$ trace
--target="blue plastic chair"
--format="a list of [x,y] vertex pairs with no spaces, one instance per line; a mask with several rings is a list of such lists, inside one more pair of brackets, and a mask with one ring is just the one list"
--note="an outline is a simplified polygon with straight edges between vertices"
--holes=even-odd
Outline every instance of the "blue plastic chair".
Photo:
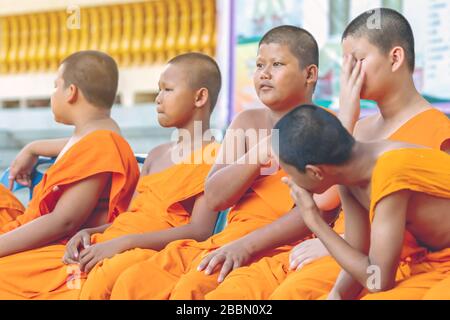
[[214,231],[214,234],[217,234],[223,231],[226,226],[227,222],[227,217],[230,210],[229,208],[228,210],[226,210],[219,212],[216,223]]

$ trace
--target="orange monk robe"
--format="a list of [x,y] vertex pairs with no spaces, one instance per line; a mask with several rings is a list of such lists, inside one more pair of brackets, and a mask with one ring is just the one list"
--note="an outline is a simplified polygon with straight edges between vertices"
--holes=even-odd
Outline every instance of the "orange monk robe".
[[[134,199],[129,212],[121,214],[104,233],[93,235],[91,240],[93,244],[107,241],[128,234],[137,234],[160,231],[189,224],[190,214],[180,203],[185,200],[196,196],[204,192],[204,184],[220,145],[214,143],[190,156],[194,161],[198,153],[205,152],[211,153],[213,157],[200,158],[209,161],[197,164],[181,164],[175,165],[161,172],[141,178],[137,191],[139,195]],[[80,299],[109,299],[112,288],[118,276],[129,267],[136,263],[144,261],[154,255],[158,251],[141,249],[133,249],[117,255],[98,264],[92,269],[82,287]]]
[[[206,299],[218,300],[225,299],[249,299],[300,300],[312,300],[317,299],[328,293],[333,287],[341,268],[333,258],[329,256],[321,258],[305,266],[299,271],[290,270],[289,252],[270,258],[265,258],[251,266],[237,269],[232,272],[218,288],[207,295]],[[422,145],[439,150],[450,137],[450,120],[441,112],[435,109],[431,109],[416,116],[406,123],[390,137],[390,140]],[[344,215],[341,214],[333,229],[340,234],[344,234]]]
[[284,215],[293,208],[294,203],[290,196],[288,187],[281,182],[281,178],[287,174],[280,170],[275,175],[262,177],[255,181],[252,187],[232,209],[228,216],[228,224],[224,231],[200,243],[193,240],[185,240],[173,242],[162,251],[146,261],[135,265],[122,273],[116,282],[111,295],[111,299],[195,299],[199,299],[218,285],[218,271],[210,276],[206,276],[204,272],[198,272],[197,268],[200,262],[208,253],[244,236],[274,221]]
[[[109,295],[107,290],[109,285],[115,281],[114,276],[122,268],[128,267],[128,264],[153,254],[154,250],[131,250],[104,261],[93,269],[86,280],[86,275],[79,272],[78,265],[64,265],[61,260],[65,251],[65,245],[54,245],[14,255],[0,259],[0,274],[6,277],[0,277],[0,299],[79,299],[82,288],[84,298],[105,298]],[[137,195],[133,200],[130,206],[130,211],[120,214],[104,233],[93,235],[91,239],[94,244],[110,240],[124,235],[162,230],[183,225],[189,222],[190,217],[180,202],[203,192],[205,180],[211,166],[203,162],[199,164],[181,164],[173,166],[161,172],[140,178],[137,190]],[[205,154],[211,152],[213,156],[218,148],[218,144],[213,144],[204,149]]]
[[446,279],[441,281],[435,285],[429,290],[427,292],[423,298],[423,300],[450,300],[450,274]]
[[110,189],[105,191],[101,200],[108,201],[109,207],[107,216],[102,223],[112,222],[119,213],[126,210],[132,198],[139,176],[139,169],[134,155],[128,143],[119,135],[111,131],[99,130],[88,134],[75,144],[53,165],[47,171],[44,175],[41,182],[35,187],[32,199],[24,213],[0,228],[0,234],[10,231],[43,215],[51,213],[54,209],[65,188],[78,182],[101,173],[111,173]]
[[[403,190],[408,190],[418,193],[422,193],[437,198],[450,199],[450,155],[435,150],[425,149],[404,149],[387,152],[379,158],[372,175],[370,214],[371,220],[373,220],[376,206],[380,201],[390,195]],[[435,252],[429,251],[426,247],[419,245],[413,234],[406,230],[404,243],[401,256],[401,263],[398,270],[396,287],[389,291],[367,295],[362,299],[389,300],[413,300],[422,299],[432,287],[450,276],[450,248]]]
[[12,194],[12,192],[0,184],[0,229],[4,225],[14,220],[25,211],[25,209],[21,202]]
[[[110,131],[100,130],[87,135],[69,149],[45,174],[42,181],[35,189],[32,200],[25,213],[3,227],[0,231],[7,232],[42,215],[51,213],[65,187],[99,173],[111,173],[110,187],[105,191],[104,198],[109,204],[106,216],[102,223],[112,222],[117,215],[127,209],[134,192],[139,175],[139,169],[134,154],[126,141],[119,135]],[[58,244],[38,249],[23,252],[6,257],[0,258],[0,299],[6,299],[47,298],[66,285],[61,285],[58,281],[58,276],[66,278],[72,273],[76,271],[72,268],[57,268],[51,263],[54,259],[60,265],[64,250],[64,240]],[[59,191],[53,191],[57,185]],[[44,277],[49,273],[51,277]]]

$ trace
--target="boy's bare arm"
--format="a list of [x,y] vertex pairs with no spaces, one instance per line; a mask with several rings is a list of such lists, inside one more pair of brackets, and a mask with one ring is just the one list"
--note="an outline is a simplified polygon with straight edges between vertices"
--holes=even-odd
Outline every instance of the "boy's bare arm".
[[[261,254],[269,250],[275,249],[281,246],[291,244],[311,236],[311,232],[304,222],[299,210],[299,208],[295,207],[285,215],[272,223],[253,232],[213,252],[203,259],[199,267],[200,270],[204,270],[209,275],[219,265],[223,265],[217,281],[222,282],[227,275],[233,270],[246,265]],[[336,208],[329,211],[321,213],[323,219],[329,223],[334,222],[339,213],[340,208]]]
[[171,228],[161,231],[150,232],[142,234],[136,234],[128,235],[105,242],[94,245],[83,251],[80,256],[80,266],[81,270],[88,272],[99,262],[106,258],[110,258],[116,254],[135,248],[150,249],[160,251],[170,243],[177,240],[186,239],[193,239],[199,241],[203,241],[212,235],[217,218],[217,213],[210,210],[207,205],[204,195],[199,195],[196,199],[193,208],[191,220],[189,224],[178,227]]
[[263,159],[259,153],[263,148],[254,147],[248,151],[245,136],[241,135],[233,135],[239,130],[243,131],[245,127],[246,117],[245,113],[239,115],[230,126],[228,130],[217,157],[216,163],[213,167],[207,179],[205,186],[205,194],[208,204],[213,210],[218,211],[225,210],[236,204],[252,185],[259,176],[263,165],[262,162],[268,162],[269,158]]
[[346,268],[341,273],[335,287],[332,292],[331,296],[336,293],[344,299],[353,299],[357,297],[361,290],[355,290],[355,285],[351,286],[352,280],[357,280],[361,288],[365,288],[371,293],[390,290],[395,286],[395,278],[401,253],[406,222],[406,213],[409,196],[409,192],[399,192],[384,199],[378,204],[375,210],[375,217],[372,223],[371,230],[371,240],[369,253],[362,258],[357,265],[355,262],[354,268]]
[[[408,192],[399,192],[384,199],[378,204],[372,228],[373,233],[371,236],[369,217],[366,210],[356,210],[357,199],[352,203],[343,199],[344,209],[347,215],[346,224],[346,240],[343,239],[330,228],[317,213],[313,206],[305,204],[306,209],[303,214],[305,222],[324,244],[332,255],[345,271],[363,287],[372,292],[377,292],[391,289],[395,283],[395,277],[403,242],[403,237],[406,221],[406,212],[409,194]],[[350,288],[352,293],[356,292],[353,285],[344,289],[340,282],[335,289],[341,296],[345,296]],[[297,197],[301,203],[308,203],[307,192],[298,188]],[[374,274],[381,277],[379,282],[369,283]],[[353,296],[345,298],[356,298]]]
[[85,223],[93,212],[98,203],[100,197],[111,175],[108,173],[101,173],[74,184],[65,189],[54,209],[51,213],[40,217],[15,229],[0,236],[0,257],[1,257],[43,246],[73,234]]
[[59,139],[41,140],[35,141],[30,143],[27,147],[30,153],[34,155],[48,157],[54,157],[58,156],[63,149],[65,145],[69,142],[69,138],[63,138]]
[[[345,236],[344,238],[347,243],[356,249],[361,251],[368,252],[370,244],[369,243],[369,235],[362,230],[367,230],[367,219],[363,218],[368,215],[367,210],[361,206],[361,204],[357,201],[346,187],[342,186],[339,189],[343,211],[346,216],[345,223]],[[363,288],[360,283],[349,274],[346,270],[342,270],[338,277],[330,296],[330,297],[336,294],[343,299],[351,299],[357,296]]]
[[11,164],[10,169],[10,174],[9,179],[10,183],[9,187],[12,189],[14,181],[22,185],[31,186],[31,173],[38,160],[39,156],[52,157],[57,157],[69,140],[69,138],[62,138],[64,139],[41,140],[35,141],[25,146],[16,157]]

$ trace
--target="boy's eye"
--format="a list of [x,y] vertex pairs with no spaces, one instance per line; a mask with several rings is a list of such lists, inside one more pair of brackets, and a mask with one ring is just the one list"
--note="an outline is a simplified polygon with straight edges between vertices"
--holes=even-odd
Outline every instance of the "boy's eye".
[[276,62],[272,65],[275,67],[278,67],[284,65],[280,62]]
[[173,89],[169,88],[165,88],[164,91],[169,92],[173,91]]
[[260,69],[264,67],[263,66],[261,63],[257,63],[256,66],[259,70]]

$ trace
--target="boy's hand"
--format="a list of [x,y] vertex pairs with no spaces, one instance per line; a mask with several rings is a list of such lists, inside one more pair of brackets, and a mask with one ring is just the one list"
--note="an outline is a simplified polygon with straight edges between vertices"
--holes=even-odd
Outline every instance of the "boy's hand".
[[79,256],[81,251],[88,248],[91,244],[91,234],[88,229],[85,229],[80,231],[72,237],[66,245],[66,250],[63,259],[63,263],[68,264],[75,264],[79,263]]
[[12,190],[15,181],[21,185],[29,187],[31,186],[31,175],[32,171],[38,160],[38,156],[33,153],[28,145],[22,149],[13,161],[10,166],[9,185],[10,190]]
[[270,163],[273,159],[272,150],[271,148],[272,136],[270,135],[260,141],[258,145],[258,153],[259,157],[258,158],[261,165],[266,166],[264,165],[269,165]]
[[111,258],[116,255],[126,250],[124,243],[125,237],[121,237],[102,243],[97,244],[90,246],[86,249],[81,252],[79,261],[80,265],[80,270],[83,272],[89,273],[97,264],[105,259]]
[[360,106],[361,92],[364,81],[365,75],[362,59],[357,61],[352,55],[346,55],[344,59],[343,67],[341,75],[340,102],[339,118],[346,128],[351,132],[353,132],[354,127],[360,116]]
[[232,271],[237,268],[247,265],[251,259],[251,254],[244,245],[236,241],[217,249],[208,255],[203,259],[198,267],[198,271],[205,271],[205,275],[211,275],[218,266],[222,265],[222,267],[218,279],[219,283],[223,282],[226,276]]
[[272,136],[270,135],[260,140],[258,144],[253,147],[250,151],[250,156],[249,160],[251,161],[255,161],[256,160],[258,164],[262,166],[266,166],[270,165],[270,164],[273,159],[271,147]]
[[318,216],[321,218],[320,211],[315,202],[313,198],[313,194],[297,185],[288,177],[282,178],[282,182],[289,186],[290,190],[291,190],[290,194],[294,201],[295,201],[296,205],[299,210],[306,225],[309,226],[311,221]]
[[309,264],[321,258],[329,255],[329,252],[319,239],[312,239],[304,241],[292,249],[290,256],[290,270],[298,270],[302,269],[305,265]]

